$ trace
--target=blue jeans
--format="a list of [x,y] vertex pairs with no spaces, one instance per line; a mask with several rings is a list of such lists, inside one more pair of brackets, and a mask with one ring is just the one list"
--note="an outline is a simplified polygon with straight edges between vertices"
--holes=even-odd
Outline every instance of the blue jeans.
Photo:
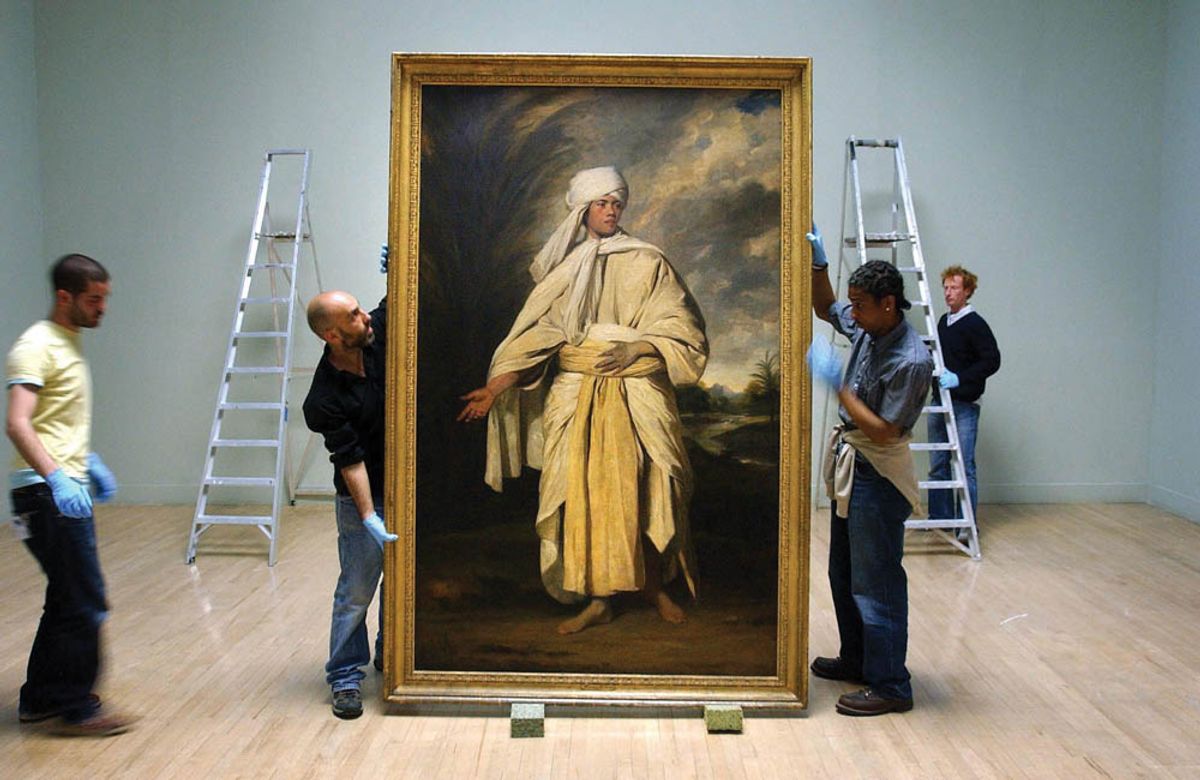
[[[980,410],[979,403],[952,401],[960,448],[963,456],[968,487],[972,510],[977,516],[978,494],[976,475],[975,450]],[[964,517],[959,513],[954,490],[929,490],[928,502],[930,519]],[[951,453],[947,451],[930,451],[930,480],[949,480],[953,478],[951,466]],[[948,442],[945,418],[943,414],[930,414],[927,420],[928,442]]]
[[909,700],[912,696],[910,676],[905,666],[908,616],[907,578],[901,562],[904,542],[904,523],[911,511],[911,506],[893,484],[881,475],[866,461],[860,457],[855,461],[853,486],[847,519],[838,518],[836,502],[831,514],[829,577],[841,643],[839,655],[851,669],[861,668],[863,681],[882,697]]
[[[379,628],[375,644],[376,655],[382,657],[383,600],[381,580],[383,557],[381,547],[365,528],[352,498],[339,495],[336,499],[340,572],[334,596],[330,637],[330,656],[325,668],[327,681],[334,692],[347,689],[358,689],[365,675],[360,667],[367,665],[371,660],[366,617],[377,587],[380,591]],[[376,510],[382,518],[382,501],[375,498]]]
[[44,482],[11,491],[14,513],[23,517],[30,535],[25,544],[40,565],[48,580],[43,612],[29,657],[26,682],[20,690],[19,709],[23,714],[58,713],[68,722],[78,722],[95,714],[99,705],[90,695],[98,677],[101,661],[99,630],[109,611],[98,557],[93,518],[70,518],[61,514],[54,503],[50,488]]

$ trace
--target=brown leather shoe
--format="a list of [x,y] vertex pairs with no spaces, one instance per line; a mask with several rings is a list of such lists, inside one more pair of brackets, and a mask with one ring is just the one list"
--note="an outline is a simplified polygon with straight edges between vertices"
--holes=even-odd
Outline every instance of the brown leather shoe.
[[823,657],[816,657],[810,665],[813,674],[824,679],[855,682],[862,683],[861,669],[852,667],[839,656],[835,658]]
[[907,712],[913,708],[913,702],[912,698],[904,699],[895,699],[883,698],[868,687],[857,691],[842,695],[839,699],[836,706],[837,712],[851,716],[873,716],[896,712]]
[[112,736],[124,733],[129,730],[137,719],[136,717],[109,711],[103,710],[82,721],[72,722],[63,720],[51,727],[50,733],[61,736],[102,737]]

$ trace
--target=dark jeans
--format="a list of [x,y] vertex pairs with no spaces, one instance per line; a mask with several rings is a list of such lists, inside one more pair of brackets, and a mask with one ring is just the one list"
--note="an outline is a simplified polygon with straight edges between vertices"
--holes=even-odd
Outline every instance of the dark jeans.
[[831,512],[829,576],[841,643],[839,656],[853,669],[861,665],[863,681],[883,697],[905,699],[912,698],[910,676],[905,666],[908,617],[907,578],[901,563],[904,538],[904,523],[912,508],[896,487],[862,458],[856,458],[848,518],[837,517],[836,504]]
[[43,613],[29,657],[26,683],[21,687],[19,707],[22,713],[60,713],[67,721],[80,721],[94,714],[98,705],[90,696],[100,669],[100,645],[99,630],[108,610],[97,551],[93,518],[70,518],[58,513],[48,486],[43,483],[13,490],[12,499],[14,512],[24,517],[30,536],[24,543],[39,563],[48,580]]
[[[977,522],[978,494],[976,473],[975,452],[980,412],[980,404],[953,400],[953,409],[960,448],[964,461],[965,473],[972,510]],[[929,515],[930,519],[964,517],[953,490],[940,489],[928,491]],[[943,481],[953,479],[950,453],[946,451],[930,451],[930,479]],[[941,414],[930,414],[927,422],[928,442],[947,442],[948,438],[945,416]]]

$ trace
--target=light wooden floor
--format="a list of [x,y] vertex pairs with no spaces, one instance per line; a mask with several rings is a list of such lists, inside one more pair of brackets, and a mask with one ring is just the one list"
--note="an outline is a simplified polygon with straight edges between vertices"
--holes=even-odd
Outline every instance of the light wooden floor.
[[[137,730],[106,740],[63,740],[16,724],[17,697],[45,583],[33,560],[3,527],[0,535],[0,777],[473,777],[1134,777],[1200,777],[1200,526],[1142,505],[984,506],[984,559],[980,564],[910,537],[911,632],[909,665],[914,677],[916,709],[905,715],[856,720],[835,714],[833,702],[848,686],[814,679],[807,717],[748,719],[743,735],[708,736],[699,718],[622,716],[604,712],[547,719],[545,739],[511,740],[505,716],[462,711],[432,716],[385,716],[377,699],[380,677],[367,677],[367,712],[359,721],[341,722],[330,716],[322,673],[336,560],[332,508],[318,504],[288,510],[278,563],[272,570],[261,555],[203,554],[195,568],[181,563],[191,511],[188,507],[101,507],[98,522],[113,614],[107,628],[111,661],[102,690],[105,699],[143,716]],[[835,653],[836,632],[824,572],[828,519],[820,513],[814,528],[811,645],[815,653]]]

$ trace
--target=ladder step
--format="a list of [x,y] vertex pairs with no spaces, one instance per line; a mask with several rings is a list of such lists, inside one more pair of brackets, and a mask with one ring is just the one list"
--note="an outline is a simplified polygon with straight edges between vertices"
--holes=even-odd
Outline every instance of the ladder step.
[[288,331],[237,331],[232,335],[236,338],[288,338]]
[[290,299],[287,297],[249,297],[241,300],[241,306],[259,304],[286,304]]
[[229,447],[233,448],[248,447],[275,448],[280,446],[279,441],[274,439],[216,439],[212,441],[212,447]]
[[256,269],[264,268],[269,269],[295,269],[295,263],[274,263],[268,262],[266,263],[255,263],[249,264],[246,268],[248,273]]
[[[271,232],[260,232],[255,234],[257,238],[265,238],[275,240],[293,240],[297,237],[294,231],[273,231]],[[304,232],[301,239],[306,241],[310,239],[310,234]]]
[[910,443],[910,450],[915,451],[952,451],[956,449],[950,442],[935,442],[933,443]]
[[226,374],[280,374],[284,373],[284,368],[280,366],[233,366],[226,369]]
[[950,519],[922,519],[908,520],[904,523],[906,528],[915,529],[927,529],[958,528],[969,527],[970,523],[964,518],[952,518]]
[[918,484],[921,489],[952,489],[961,487],[965,487],[963,482],[956,480],[946,480],[944,481],[932,480],[926,481],[919,481]]
[[275,402],[225,402],[218,404],[218,410],[222,411],[229,410],[254,411],[282,411],[284,408],[284,404]]
[[218,524],[225,525],[238,525],[242,524],[255,525],[271,524],[272,520],[272,516],[234,515],[200,515],[196,517],[196,523],[209,524],[214,525]]
[[[880,233],[870,232],[865,233],[864,237],[867,248],[883,248],[890,247],[897,244],[913,240],[913,236],[909,234],[892,231]],[[857,246],[857,237],[849,237],[845,239],[845,245],[852,248]]]
[[249,486],[274,487],[275,483],[275,477],[229,477],[209,477],[203,480],[203,484],[207,486]]
[[923,406],[922,413],[927,414],[944,414],[950,411],[950,407],[947,407],[939,405],[932,405],[924,407]]
[[854,139],[853,145],[859,147],[888,148],[895,148],[898,144],[897,140],[889,139],[880,140],[874,139]]

